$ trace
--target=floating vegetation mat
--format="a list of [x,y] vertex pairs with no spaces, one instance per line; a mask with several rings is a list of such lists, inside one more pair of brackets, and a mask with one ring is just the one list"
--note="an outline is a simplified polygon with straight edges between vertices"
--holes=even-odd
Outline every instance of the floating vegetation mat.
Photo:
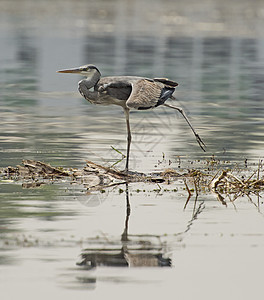
[[21,182],[24,188],[35,188],[45,184],[68,181],[72,183],[84,185],[87,190],[102,190],[108,187],[133,182],[155,183],[159,185],[160,183],[169,184],[176,183],[180,179],[184,181],[185,186],[190,198],[193,194],[197,195],[203,193],[213,192],[223,204],[227,204],[224,199],[228,196],[230,201],[234,201],[238,197],[246,195],[250,199],[250,195],[255,195],[260,196],[264,189],[264,181],[263,162],[260,160],[255,170],[251,170],[248,168],[241,169],[237,168],[223,170],[219,161],[212,169],[208,168],[204,170],[194,169],[187,170],[186,172],[180,173],[173,169],[166,169],[162,172],[147,174],[132,172],[126,173],[113,168],[108,168],[92,162],[88,160],[82,169],[74,169],[55,168],[50,165],[40,161],[28,160],[24,160],[22,165],[14,167],[7,167],[0,170],[1,182]]

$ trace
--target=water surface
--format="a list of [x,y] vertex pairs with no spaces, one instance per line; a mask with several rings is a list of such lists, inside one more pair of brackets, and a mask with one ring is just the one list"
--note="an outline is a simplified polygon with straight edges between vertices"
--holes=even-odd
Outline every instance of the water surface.
[[[264,138],[263,74],[264,70],[263,3],[259,1],[209,1],[181,3],[177,1],[117,1],[1,1],[0,102],[0,167],[20,164],[23,159],[33,159],[64,167],[83,167],[87,159],[110,167],[122,157],[112,146],[125,154],[126,144],[126,128],[123,113],[119,107],[97,107],[86,102],[77,92],[78,76],[57,74],[55,70],[91,63],[97,65],[103,75],[137,75],[149,77],[168,77],[178,82],[175,105],[183,107],[207,146],[207,153],[202,152],[185,122],[175,111],[160,107],[151,111],[131,113],[132,141],[131,170],[149,173],[171,167],[182,173],[193,168],[204,170],[213,165],[207,162],[221,160],[214,168],[239,168],[246,178],[263,158]],[[193,195],[184,211],[188,195],[183,181],[179,180],[173,185],[130,184],[126,193],[126,185],[112,188],[102,193],[88,194],[84,186],[72,185],[68,182],[45,185],[35,189],[22,188],[21,182],[1,182],[0,190],[1,238],[0,244],[1,296],[11,299],[22,297],[43,299],[48,296],[69,299],[74,297],[100,299],[111,296],[130,299],[144,295],[155,299],[174,294],[183,299],[260,298],[263,258],[263,200],[254,195],[241,197],[232,202],[227,198],[227,206],[223,206],[212,193],[200,194],[196,202]],[[125,166],[123,161],[115,166],[121,170]],[[128,200],[130,204],[130,212],[127,207]]]

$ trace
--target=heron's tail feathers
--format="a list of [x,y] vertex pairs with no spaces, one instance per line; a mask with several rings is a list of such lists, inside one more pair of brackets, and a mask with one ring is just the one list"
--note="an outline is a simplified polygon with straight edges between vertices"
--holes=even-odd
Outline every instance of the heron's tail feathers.
[[169,87],[174,87],[179,86],[177,85],[179,84],[174,81],[170,80],[166,78],[154,78],[153,80],[157,82],[160,82]]

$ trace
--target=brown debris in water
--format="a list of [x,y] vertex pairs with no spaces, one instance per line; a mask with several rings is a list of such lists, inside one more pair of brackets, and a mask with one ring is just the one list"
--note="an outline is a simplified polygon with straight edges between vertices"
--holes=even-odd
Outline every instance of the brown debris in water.
[[3,170],[3,173],[9,178],[13,177],[23,179],[32,179],[37,176],[37,177],[50,178],[54,177],[58,178],[70,176],[71,175],[67,172],[53,167],[48,164],[39,161],[29,160],[22,160],[23,166],[19,165],[15,167],[8,167]]
[[264,190],[264,176],[260,177],[260,163],[256,172],[255,170],[246,180],[242,175],[241,179],[230,171],[222,170],[221,174],[217,176],[215,175],[213,179],[209,184],[209,188],[212,192],[216,194],[217,198],[222,204],[226,206],[227,204],[225,200],[226,196],[232,203],[239,197],[244,195],[253,203],[251,195],[255,195],[259,199]]
[[[135,173],[131,172],[127,173],[111,168],[102,166],[88,160],[85,167],[81,169],[69,169],[57,168],[40,161],[30,160],[23,160],[23,165],[19,165],[15,167],[8,167],[0,170],[2,178],[10,180],[22,181],[22,186],[26,188],[33,188],[56,181],[68,180],[70,183],[82,184],[88,189],[100,189],[115,185],[132,182],[144,182],[161,183],[165,182],[168,184],[182,177],[186,185],[190,183],[194,188],[196,196],[202,191],[210,191],[217,194],[220,201],[225,205],[224,194],[229,195],[235,195],[248,194],[252,192],[257,193],[264,190],[264,177],[260,175],[262,168],[259,163],[258,170],[252,173],[248,179],[241,179],[230,171],[222,170],[219,176],[219,171],[213,176],[212,172],[208,173],[204,173],[197,169],[189,170],[187,173],[181,174],[171,168],[154,174],[148,175],[141,173]],[[188,188],[189,195],[191,198],[193,189]]]
[[210,188],[215,191],[219,191],[227,193],[239,191],[243,191],[258,190],[264,189],[264,178],[260,179],[259,178],[255,179],[251,179],[256,172],[251,175],[247,180],[241,179],[229,172],[223,170],[221,174],[213,180],[210,184]]
[[111,168],[105,167],[90,161],[86,161],[86,166],[82,169],[66,169],[53,167],[49,164],[40,161],[30,160],[22,160],[23,165],[18,165],[15,167],[10,166],[1,170],[1,176],[9,180],[23,181],[22,186],[26,188],[33,188],[56,181],[65,180],[69,180],[75,183],[84,184],[87,188],[96,187],[106,187],[126,182],[141,182],[143,181],[160,182],[166,181],[160,177],[153,178],[141,173],[127,173]]

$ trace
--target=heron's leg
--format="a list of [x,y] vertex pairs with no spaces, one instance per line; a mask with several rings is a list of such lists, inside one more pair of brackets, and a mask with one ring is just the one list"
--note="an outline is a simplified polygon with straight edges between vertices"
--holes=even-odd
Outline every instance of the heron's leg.
[[[128,183],[126,183],[126,213],[125,228],[123,233],[121,237],[121,241],[125,242],[129,241],[128,236],[128,226],[130,214],[131,210],[129,200],[129,194],[128,187]],[[127,247],[125,243],[124,245],[122,246],[126,248],[127,251]]]
[[190,127],[194,134],[199,145],[204,152],[205,152],[205,148],[206,146],[200,137],[196,132],[192,126],[189,120],[185,114],[182,108],[177,107],[164,103],[163,105],[167,107],[175,109],[179,111],[182,115]]
[[125,117],[126,117],[127,133],[127,147],[126,164],[125,171],[128,172],[129,159],[130,147],[132,136],[131,138],[131,133],[129,119],[129,110],[128,108],[124,108]]

